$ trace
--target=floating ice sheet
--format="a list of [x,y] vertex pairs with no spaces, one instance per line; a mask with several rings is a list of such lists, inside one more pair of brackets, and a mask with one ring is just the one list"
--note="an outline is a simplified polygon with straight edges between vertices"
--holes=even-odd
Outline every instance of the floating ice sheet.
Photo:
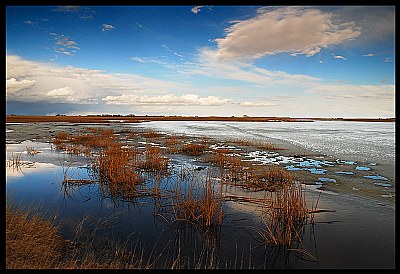
[[318,181],[325,182],[336,182],[336,180],[332,178],[328,178],[323,177],[318,179],[320,180]]
[[376,180],[389,180],[388,178],[378,175],[369,175],[367,176],[363,176],[366,178]]
[[390,187],[393,185],[386,183],[373,183],[376,185],[384,187]]
[[352,172],[342,171],[338,171],[334,173],[339,174],[352,175],[355,173]]
[[354,169],[361,171],[368,171],[371,169],[369,167],[361,166],[356,166],[356,168]]
[[309,168],[311,169],[307,169],[311,172],[309,173],[316,174],[326,174],[327,170],[325,169]]

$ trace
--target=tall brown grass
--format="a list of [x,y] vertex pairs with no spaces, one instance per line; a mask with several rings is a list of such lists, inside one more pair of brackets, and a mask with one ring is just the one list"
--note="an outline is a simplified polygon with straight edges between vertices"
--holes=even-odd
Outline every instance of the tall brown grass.
[[113,197],[119,197],[136,196],[135,190],[136,184],[144,182],[142,176],[137,170],[136,164],[137,160],[137,151],[133,148],[124,148],[119,145],[110,145],[110,146],[100,151],[99,156],[95,157],[92,166],[91,165],[92,170],[104,192],[107,193]]
[[294,177],[292,173],[279,166],[273,165],[261,165],[259,166],[250,166],[244,174],[244,178],[243,180],[246,186],[247,187],[256,190],[274,190],[279,189],[285,186],[289,183],[293,182]]
[[165,204],[158,205],[156,215],[166,222],[180,226],[184,226],[188,223],[194,225],[198,225],[204,228],[211,228],[222,224],[223,213],[222,204],[223,201],[221,193],[223,189],[221,184],[217,190],[216,183],[208,173],[206,176],[196,176],[193,169],[192,171],[185,167],[184,166],[185,172],[182,171],[178,173],[183,177],[174,177],[169,194],[165,196],[167,200]]
[[244,146],[250,147],[254,147],[258,149],[269,150],[280,150],[283,148],[280,148],[275,145],[270,141],[265,141],[261,139],[250,140],[246,139],[236,138],[234,138],[227,141],[234,144],[238,144]]
[[303,185],[299,182],[285,183],[281,188],[277,189],[273,192],[266,192],[264,198],[264,203],[261,208],[261,216],[263,227],[252,227],[256,235],[251,235],[262,245],[280,246],[287,250],[300,252],[302,255],[307,256],[312,260],[316,260],[310,253],[303,248],[304,246],[302,240],[305,226],[310,218],[310,210],[308,210],[305,197],[303,191]]
[[62,256],[62,253],[64,241],[60,234],[59,230],[48,221],[40,217],[40,215],[34,214],[32,209],[22,210],[14,205],[8,204],[6,206],[6,269],[25,269],[52,268],[57,267]]
[[202,155],[207,148],[207,147],[205,144],[201,143],[186,143],[183,145],[182,152],[184,153],[191,156],[198,156]]
[[157,146],[153,146],[147,143],[146,146],[143,159],[142,158],[139,164],[139,167],[142,168],[146,170],[157,171],[166,170],[168,169],[168,165],[169,159],[165,156],[162,154],[162,150]]
[[[30,207],[26,209],[23,206],[14,204],[11,200],[7,202],[6,209],[6,269],[137,269],[150,268],[152,265],[144,263],[142,251],[134,252],[128,250],[126,244],[118,244],[109,238],[105,247],[93,249],[93,233],[85,236],[84,228],[86,217],[80,222],[76,228],[76,233],[75,238],[81,240],[81,243],[66,240],[62,237],[59,226],[53,223],[53,216],[47,216],[38,208]],[[106,221],[99,220],[95,227],[90,229],[94,231],[98,230]]]

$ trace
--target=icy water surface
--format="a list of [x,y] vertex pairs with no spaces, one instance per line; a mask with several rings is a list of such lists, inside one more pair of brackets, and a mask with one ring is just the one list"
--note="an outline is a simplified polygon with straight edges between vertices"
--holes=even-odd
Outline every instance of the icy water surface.
[[247,122],[170,122],[159,121],[142,124],[146,127],[162,130],[190,134],[213,136],[228,138],[257,138],[264,137],[273,138],[279,140],[284,140],[291,143],[323,154],[336,156],[342,159],[352,159],[356,161],[361,161],[375,163],[393,164],[395,160],[395,123],[331,121],[299,122],[255,122],[251,123]]

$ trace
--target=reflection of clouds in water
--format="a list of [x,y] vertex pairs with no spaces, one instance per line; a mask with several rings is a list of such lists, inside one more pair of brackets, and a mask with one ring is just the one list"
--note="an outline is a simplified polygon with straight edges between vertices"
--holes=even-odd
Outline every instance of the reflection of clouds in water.
[[[51,163],[29,162],[31,161],[21,161],[21,165],[18,167],[7,166],[10,161],[11,160],[6,160],[6,177],[9,178],[23,177],[32,173],[38,173],[50,171],[60,167]],[[7,183],[9,182],[7,179]]]

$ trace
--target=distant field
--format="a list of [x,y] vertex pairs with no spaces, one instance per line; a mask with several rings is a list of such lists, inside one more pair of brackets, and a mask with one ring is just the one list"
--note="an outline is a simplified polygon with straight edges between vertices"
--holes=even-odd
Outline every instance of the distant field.
[[61,122],[84,123],[100,123],[117,122],[119,121],[127,123],[138,123],[148,121],[217,121],[240,122],[311,122],[319,120],[324,121],[352,121],[375,122],[395,122],[395,118],[386,118],[382,119],[372,118],[301,118],[279,117],[242,117],[204,116],[30,116],[6,115],[6,123],[15,122],[23,123],[28,122]]

